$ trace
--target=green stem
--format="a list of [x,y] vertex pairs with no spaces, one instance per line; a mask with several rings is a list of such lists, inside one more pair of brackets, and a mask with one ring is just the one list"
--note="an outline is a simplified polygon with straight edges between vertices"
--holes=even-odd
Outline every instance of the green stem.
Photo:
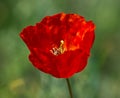
[[67,83],[70,96],[70,98],[74,98],[73,97],[71,86],[68,78],[66,80]]

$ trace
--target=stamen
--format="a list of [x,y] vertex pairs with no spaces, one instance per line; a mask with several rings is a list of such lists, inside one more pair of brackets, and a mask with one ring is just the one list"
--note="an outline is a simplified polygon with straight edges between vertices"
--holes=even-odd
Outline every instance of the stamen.
[[59,52],[60,50],[61,54],[64,53],[64,49],[63,44],[64,46],[64,41],[62,39],[60,42]]
[[63,54],[65,50],[64,49],[63,44],[64,46],[64,41],[62,40],[61,39],[59,48],[54,47],[54,49],[53,47],[51,51],[50,49],[50,52],[57,56],[58,55]]

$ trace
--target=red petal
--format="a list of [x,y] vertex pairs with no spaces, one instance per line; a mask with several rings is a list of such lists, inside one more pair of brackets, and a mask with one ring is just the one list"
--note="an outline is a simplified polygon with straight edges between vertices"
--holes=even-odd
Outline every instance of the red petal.
[[[92,21],[88,21],[88,23],[82,16],[75,14],[70,14],[61,13],[51,16],[46,16],[42,21],[38,23],[34,26],[29,26],[24,29],[23,30],[20,35],[21,37],[27,45],[31,52],[29,58],[33,65],[40,70],[46,73],[48,73],[58,78],[68,78],[72,76],[74,74],[81,71],[85,68],[89,56],[90,50],[93,44],[95,36],[94,34],[95,26]],[[59,48],[61,39],[62,40],[64,41],[63,47],[65,51],[64,53],[59,55],[55,55],[50,52],[53,48]]]

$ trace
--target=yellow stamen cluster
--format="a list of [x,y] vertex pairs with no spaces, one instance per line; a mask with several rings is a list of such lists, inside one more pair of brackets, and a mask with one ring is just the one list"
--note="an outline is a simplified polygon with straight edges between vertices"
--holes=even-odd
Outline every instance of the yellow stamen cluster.
[[59,48],[53,47],[55,48],[51,48],[53,49],[49,51],[51,52],[55,55],[58,56],[56,55],[63,54],[65,50],[64,49],[63,44],[64,46],[64,41],[62,40],[61,39]]

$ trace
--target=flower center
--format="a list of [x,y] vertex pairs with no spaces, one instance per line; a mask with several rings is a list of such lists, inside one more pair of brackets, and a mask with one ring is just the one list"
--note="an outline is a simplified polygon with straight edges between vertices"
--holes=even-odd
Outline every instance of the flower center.
[[62,40],[60,41],[60,45],[57,49],[57,47],[52,48],[52,50],[50,50],[51,53],[57,56],[64,53],[65,50],[64,49],[63,44],[64,46],[64,41]]

